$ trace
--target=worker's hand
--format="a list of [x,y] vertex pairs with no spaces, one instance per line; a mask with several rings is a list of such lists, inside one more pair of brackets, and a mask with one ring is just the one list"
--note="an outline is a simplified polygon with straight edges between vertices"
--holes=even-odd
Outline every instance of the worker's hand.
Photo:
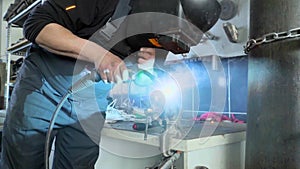
[[137,60],[139,68],[141,69],[145,69],[145,70],[153,68],[155,60],[155,49],[153,48],[149,48],[143,47],[143,49],[142,47],[138,53],[138,60]]
[[[125,64],[119,57],[108,51],[103,55],[96,58],[98,58],[99,59],[95,59],[94,63],[97,70],[100,75],[102,80],[108,82],[121,83],[119,82],[127,81],[129,78],[129,74]],[[139,52],[138,53],[138,64],[141,69],[148,69],[153,68],[154,63],[155,59],[155,49],[153,48],[141,48]]]
[[106,52],[104,56],[100,57],[95,62],[95,66],[98,71],[98,72],[100,75],[102,80],[105,82],[111,83],[112,82],[116,83],[120,83],[128,80],[128,71],[124,62],[117,56],[110,52]]

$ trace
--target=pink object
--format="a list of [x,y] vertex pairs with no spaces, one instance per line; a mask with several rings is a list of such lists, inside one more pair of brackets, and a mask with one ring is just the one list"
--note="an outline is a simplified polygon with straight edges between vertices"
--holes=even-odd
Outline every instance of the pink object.
[[238,120],[233,113],[231,116],[231,118],[228,117],[228,116],[218,113],[212,112],[208,112],[203,114],[199,117],[196,117],[192,120],[199,121],[203,121],[207,120],[219,122],[227,120],[227,121],[231,121],[235,123],[244,123],[244,121]]

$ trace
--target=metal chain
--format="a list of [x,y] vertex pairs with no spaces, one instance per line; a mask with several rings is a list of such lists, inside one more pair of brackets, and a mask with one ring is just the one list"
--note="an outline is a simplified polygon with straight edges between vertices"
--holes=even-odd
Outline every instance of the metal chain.
[[257,46],[264,44],[269,43],[280,40],[284,40],[284,39],[300,37],[300,27],[292,29],[291,29],[285,32],[281,32],[277,33],[276,32],[270,33],[264,35],[259,38],[255,39],[251,39],[248,41],[247,42],[245,47],[244,48],[244,52],[247,54],[254,48]]

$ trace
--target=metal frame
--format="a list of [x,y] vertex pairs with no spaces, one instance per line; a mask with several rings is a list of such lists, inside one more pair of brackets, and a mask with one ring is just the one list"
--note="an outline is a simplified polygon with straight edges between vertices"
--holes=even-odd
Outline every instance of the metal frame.
[[[29,46],[30,46],[31,43],[27,44],[26,44],[15,49],[10,51],[6,50],[6,60],[7,66],[6,64],[7,77],[5,95],[4,93],[5,101],[5,109],[9,108],[8,107],[9,101],[9,91],[11,86],[10,82],[10,78],[11,72],[10,73],[11,67],[11,57],[12,53],[19,51]],[[31,10],[40,3],[43,1],[41,0],[37,0],[31,4],[25,9],[10,20],[6,23],[8,23],[7,28],[7,34],[6,49],[8,49],[10,44],[11,32],[12,25],[17,21],[28,14],[29,14],[30,10]]]

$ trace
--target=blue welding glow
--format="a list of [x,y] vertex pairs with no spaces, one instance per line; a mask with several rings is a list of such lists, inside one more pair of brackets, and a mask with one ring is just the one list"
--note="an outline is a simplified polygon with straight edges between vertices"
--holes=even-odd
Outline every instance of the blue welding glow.
[[143,87],[154,85],[152,84],[155,83],[155,77],[156,79],[155,75],[156,76],[154,72],[153,71],[151,72],[147,70],[141,70],[139,71],[135,74],[133,82],[137,85]]
[[139,106],[141,108],[150,108],[159,113],[167,111],[176,110],[180,108],[181,102],[181,90],[179,85],[177,81],[171,75],[171,74],[165,71],[155,69],[150,72],[145,72],[145,70],[141,70],[134,76],[135,78],[133,82],[130,87],[131,97],[135,97],[136,100],[138,100]]

